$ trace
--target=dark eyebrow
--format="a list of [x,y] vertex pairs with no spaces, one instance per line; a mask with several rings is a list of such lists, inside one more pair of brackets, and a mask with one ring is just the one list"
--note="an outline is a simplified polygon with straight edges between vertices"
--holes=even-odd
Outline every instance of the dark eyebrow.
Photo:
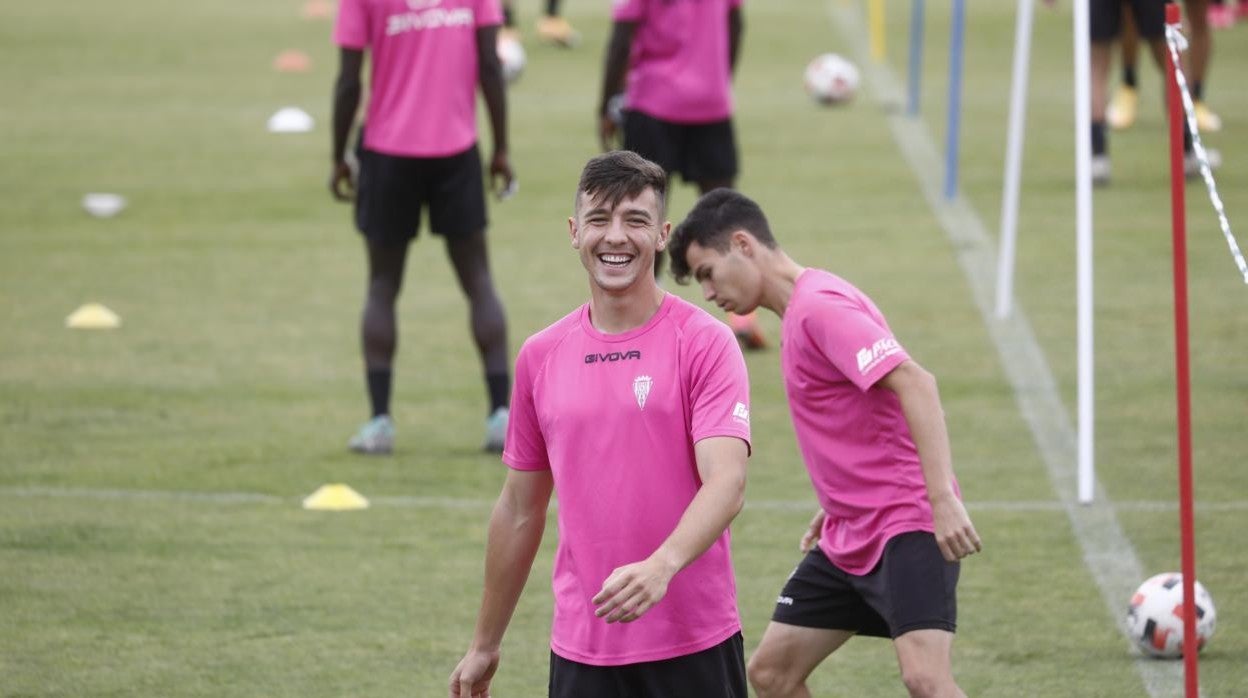
[[640,215],[644,216],[648,220],[652,219],[650,213],[645,207],[636,206],[627,208],[624,212],[625,216]]
[[699,265],[694,274],[696,280],[701,281],[705,280],[709,275],[709,271],[705,265]]

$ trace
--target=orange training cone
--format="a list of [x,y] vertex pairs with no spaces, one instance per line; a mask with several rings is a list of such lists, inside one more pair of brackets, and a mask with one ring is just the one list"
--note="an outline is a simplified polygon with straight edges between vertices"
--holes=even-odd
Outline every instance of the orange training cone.
[[311,59],[307,54],[297,50],[285,50],[276,56],[273,62],[273,67],[277,72],[296,73],[300,73],[307,72],[311,66]]
[[331,17],[334,11],[333,3],[328,0],[308,0],[304,5],[302,9],[302,15],[304,19],[323,19]]

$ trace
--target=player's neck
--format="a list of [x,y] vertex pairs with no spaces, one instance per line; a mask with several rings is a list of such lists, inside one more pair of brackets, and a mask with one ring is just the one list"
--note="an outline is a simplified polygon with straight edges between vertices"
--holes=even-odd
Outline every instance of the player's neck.
[[782,251],[778,250],[771,255],[765,277],[761,305],[775,312],[778,316],[783,317],[795,287],[798,277],[805,271],[805,267],[798,264]]
[[590,319],[595,329],[606,334],[620,334],[644,326],[660,308],[666,295],[665,291],[656,284],[652,277],[619,292],[610,292],[591,284]]

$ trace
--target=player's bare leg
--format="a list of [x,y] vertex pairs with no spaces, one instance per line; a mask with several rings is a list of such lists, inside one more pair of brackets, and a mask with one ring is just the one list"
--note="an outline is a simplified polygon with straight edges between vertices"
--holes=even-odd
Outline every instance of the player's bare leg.
[[397,343],[396,304],[402,287],[408,242],[384,243],[366,240],[368,259],[368,283],[361,321],[361,345],[366,371],[366,382],[372,410],[372,417],[349,442],[349,449],[366,454],[387,454],[393,450],[394,430],[390,414],[390,399],[393,380],[392,365]]
[[1196,114],[1198,130],[1202,133],[1221,130],[1221,118],[1206,105],[1203,96],[1203,92],[1212,50],[1212,37],[1209,19],[1209,0],[1186,0],[1184,12],[1190,30],[1191,44],[1190,51],[1186,54],[1188,75]]
[[850,632],[797,626],[772,621],[768,625],[758,647],[750,658],[747,669],[748,680],[759,698],[808,698],[812,695],[806,685],[806,680],[817,665],[854,635]]
[[1112,44],[1106,41],[1092,41],[1090,50],[1091,124],[1091,145],[1092,154],[1090,166],[1092,184],[1104,186],[1109,183],[1111,175],[1111,164],[1107,148],[1106,122],[1108,81],[1112,56]]
[[912,698],[965,698],[965,694],[957,685],[952,674],[951,661],[953,633],[943,630],[927,629],[908,632],[894,639],[903,682]]
[[1106,114],[1108,124],[1115,129],[1126,129],[1133,125],[1136,119],[1138,108],[1137,68],[1139,37],[1132,10],[1125,3],[1121,9],[1122,14],[1121,47],[1122,82],[1109,104]]
[[446,248],[460,286],[469,301],[471,331],[481,359],[490,402],[486,430],[485,449],[492,451],[501,451],[506,427],[509,391],[509,364],[504,310],[493,283],[489,267],[485,233],[481,231],[475,234],[446,239]]

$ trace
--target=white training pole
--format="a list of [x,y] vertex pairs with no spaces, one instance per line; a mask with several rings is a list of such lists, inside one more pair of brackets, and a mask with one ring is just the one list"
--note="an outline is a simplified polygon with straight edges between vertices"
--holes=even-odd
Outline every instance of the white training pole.
[[1012,310],[1013,278],[1015,265],[1018,207],[1025,123],[1034,0],[1018,0],[1015,46],[1003,194],[996,294],[996,317],[1003,319],[1009,316]]
[[1078,502],[1086,504],[1093,500],[1094,466],[1093,440],[1094,432],[1093,271],[1090,119],[1090,39],[1089,0],[1075,0],[1073,5],[1075,93],[1077,297],[1078,413],[1077,439],[1078,469]]

